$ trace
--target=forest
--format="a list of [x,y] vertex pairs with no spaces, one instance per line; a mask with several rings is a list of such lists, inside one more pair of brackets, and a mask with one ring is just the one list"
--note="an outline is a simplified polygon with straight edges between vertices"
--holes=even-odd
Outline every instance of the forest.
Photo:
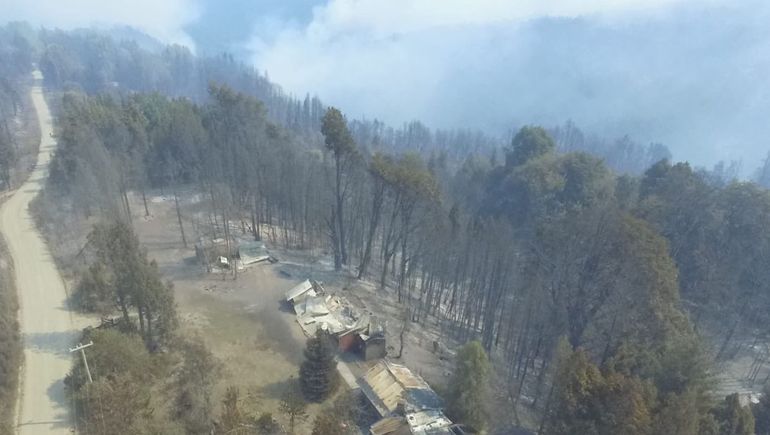
[[[371,282],[409,309],[414,323],[437,321],[459,344],[478,342],[504,383],[514,413],[524,408],[537,417],[533,429],[542,434],[770,434],[770,395],[746,409],[736,393],[725,397],[715,376],[718,367],[742,349],[767,341],[769,332],[770,193],[762,169],[756,181],[738,181],[734,168],[699,169],[671,159],[671,153],[661,144],[640,145],[627,136],[613,141],[593,136],[567,121],[563,126],[520,126],[504,139],[469,130],[433,131],[416,121],[397,128],[375,121],[347,119],[342,108],[327,107],[317,98],[286,95],[265,76],[227,56],[201,59],[178,45],[154,49],[91,32],[31,31],[23,26],[3,29],[0,56],[18,56],[0,65],[25,65],[18,71],[0,71],[3,77],[19,78],[36,60],[55,99],[58,146],[39,208],[45,219],[66,223],[97,217],[105,222],[90,231],[87,254],[90,264],[79,272],[78,305],[95,312],[117,309],[131,333],[95,332],[91,340],[105,344],[95,359],[116,373],[86,388],[82,373],[74,372],[67,381],[77,400],[82,424],[98,427],[97,415],[140,433],[169,433],[150,412],[150,390],[137,390],[135,379],[164,376],[176,366],[178,411],[169,424],[187,433],[209,433],[213,406],[202,392],[217,369],[213,358],[199,343],[173,340],[175,318],[172,286],[164,281],[133,235],[130,195],[142,196],[147,215],[146,191],[163,190],[175,197],[180,240],[187,244],[178,197],[191,192],[208,197],[212,222],[246,221],[255,240],[269,239],[289,250],[325,250],[336,270]],[[13,155],[0,122],[0,182],[9,185],[8,164]],[[752,382],[760,388],[767,383],[768,354],[755,357]],[[465,409],[455,412],[479,428],[488,424],[481,399],[477,415]],[[2,115],[13,110],[14,86],[1,88]],[[95,388],[111,401],[94,403]],[[11,330],[0,321],[0,334]]]

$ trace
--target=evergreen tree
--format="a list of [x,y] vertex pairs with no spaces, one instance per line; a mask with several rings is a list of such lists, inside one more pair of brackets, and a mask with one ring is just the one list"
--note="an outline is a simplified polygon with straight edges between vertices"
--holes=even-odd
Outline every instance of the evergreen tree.
[[302,392],[307,400],[318,402],[322,401],[335,391],[339,382],[336,366],[335,356],[329,341],[329,334],[319,329],[314,337],[308,339],[306,348],[304,352],[305,359],[300,368],[300,384]]
[[488,412],[486,407],[489,378],[491,370],[487,356],[480,342],[472,341],[461,348],[457,355],[456,366],[450,386],[449,402],[448,411],[453,418],[478,430],[485,430]]
[[506,153],[506,166],[511,167],[520,165],[528,161],[556,150],[556,144],[546,131],[542,127],[536,126],[526,126],[521,128],[512,141],[511,146]]
[[347,126],[347,122],[342,114],[338,109],[330,107],[323,118],[321,130],[324,136],[326,146],[333,154],[335,165],[335,176],[334,187],[335,201],[332,214],[332,234],[335,256],[335,269],[340,271],[342,264],[347,264],[346,237],[346,229],[344,223],[344,205],[347,188],[347,181],[343,178],[347,171],[346,167],[351,163],[351,159],[356,153],[356,148],[354,140]]
[[719,404],[713,412],[719,425],[719,435],[754,435],[755,431],[755,423],[754,418],[749,407],[740,405],[739,395],[736,393],[727,396],[722,403]]
[[766,385],[763,391],[763,393],[758,403],[751,408],[755,419],[755,430],[757,435],[770,435],[770,386]]
[[554,403],[549,414],[545,434],[554,435],[580,434],[585,435],[610,435],[619,434],[652,435],[652,418],[651,414],[654,403],[655,389],[651,384],[610,370],[605,375],[595,364],[590,361],[585,351],[577,350],[561,362],[556,374]]

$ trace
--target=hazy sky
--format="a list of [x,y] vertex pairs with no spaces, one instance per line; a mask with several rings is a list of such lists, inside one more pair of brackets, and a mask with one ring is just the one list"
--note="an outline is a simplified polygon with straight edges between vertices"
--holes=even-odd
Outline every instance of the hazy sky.
[[527,123],[558,124],[570,119],[589,130],[610,136],[629,134],[643,142],[660,141],[671,147],[676,158],[686,158],[702,165],[721,159],[743,159],[748,169],[770,148],[770,124],[764,118],[770,111],[770,88],[764,83],[770,72],[770,6],[759,0],[393,0],[135,0],[131,2],[96,0],[0,0],[5,19],[25,19],[37,24],[69,28],[78,26],[128,24],[164,41],[194,45],[200,53],[230,50],[249,60],[287,90],[297,94],[314,93],[355,117],[379,118],[395,124],[416,118],[436,127],[470,126],[496,133]]

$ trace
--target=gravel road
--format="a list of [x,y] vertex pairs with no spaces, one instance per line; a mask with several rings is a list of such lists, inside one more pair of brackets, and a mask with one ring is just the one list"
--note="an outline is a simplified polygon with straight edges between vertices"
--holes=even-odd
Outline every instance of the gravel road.
[[18,421],[20,434],[71,434],[70,408],[64,393],[63,379],[70,369],[71,359],[68,350],[77,338],[79,329],[76,325],[83,325],[83,320],[71,313],[66,305],[67,295],[65,286],[43,238],[36,228],[28,208],[30,202],[42,189],[47,173],[47,167],[50,157],[56,146],[55,139],[51,137],[52,119],[42,91],[42,77],[39,71],[34,71],[35,83],[30,93],[41,127],[41,142],[36,166],[29,178],[3,205],[0,211],[0,231],[5,239],[14,262],[16,285],[20,302],[20,320],[24,343],[24,361]]

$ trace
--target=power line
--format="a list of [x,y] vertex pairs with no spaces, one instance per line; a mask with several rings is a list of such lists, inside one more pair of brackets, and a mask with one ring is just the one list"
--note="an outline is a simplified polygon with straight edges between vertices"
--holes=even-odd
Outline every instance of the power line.
[[80,351],[86,372],[89,383],[93,383],[92,377],[89,368],[86,355],[84,350],[88,347],[92,346],[93,342],[92,341],[84,345],[80,343],[77,347],[68,349],[70,353]]

